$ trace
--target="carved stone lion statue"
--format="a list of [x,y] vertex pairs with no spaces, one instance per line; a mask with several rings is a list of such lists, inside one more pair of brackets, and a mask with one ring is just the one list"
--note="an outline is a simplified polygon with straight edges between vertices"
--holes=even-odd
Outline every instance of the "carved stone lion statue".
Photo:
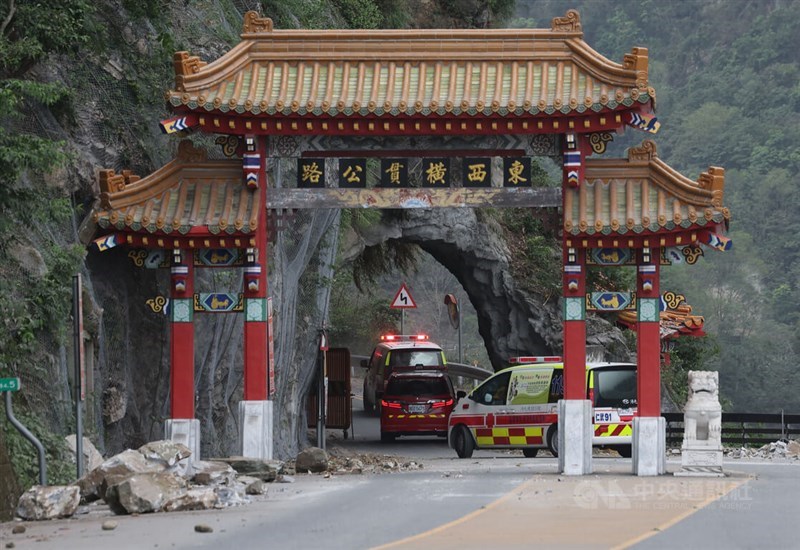
[[721,406],[719,400],[719,392],[718,371],[688,371],[688,396],[684,411],[684,445],[688,444],[692,445],[699,443],[712,446],[721,444]]

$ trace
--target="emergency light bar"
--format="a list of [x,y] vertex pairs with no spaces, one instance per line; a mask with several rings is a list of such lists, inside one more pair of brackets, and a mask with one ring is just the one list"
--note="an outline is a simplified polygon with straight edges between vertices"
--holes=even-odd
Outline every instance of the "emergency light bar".
[[548,363],[555,362],[562,362],[563,357],[559,356],[521,356],[519,357],[512,357],[509,359],[509,363],[518,365],[523,364]]
[[424,334],[410,335],[398,335],[388,334],[386,335],[381,335],[381,341],[424,341],[428,340],[428,336]]

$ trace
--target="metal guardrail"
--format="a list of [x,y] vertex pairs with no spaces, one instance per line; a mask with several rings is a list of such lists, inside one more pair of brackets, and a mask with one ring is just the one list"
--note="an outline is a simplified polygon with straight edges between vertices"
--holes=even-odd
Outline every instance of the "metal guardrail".
[[[494,371],[487,370],[482,368],[471,365],[451,362],[448,361],[447,365],[448,371],[450,374],[480,381],[485,379],[494,374]],[[368,360],[369,356],[351,354],[351,366],[357,368],[363,368],[361,365],[361,360]]]
[[[783,439],[800,438],[800,414],[772,413],[728,413],[722,412],[722,444],[736,444],[741,446],[754,445],[765,445]],[[680,446],[683,440],[684,428],[683,424],[684,418],[684,413],[662,413],[667,423],[667,446]]]

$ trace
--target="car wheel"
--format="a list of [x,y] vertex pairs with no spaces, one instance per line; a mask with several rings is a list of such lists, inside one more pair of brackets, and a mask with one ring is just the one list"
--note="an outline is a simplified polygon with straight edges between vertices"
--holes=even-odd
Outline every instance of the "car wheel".
[[366,380],[365,379],[364,384],[362,398],[363,403],[363,407],[366,412],[373,412],[374,408],[374,403],[369,400],[368,395]]
[[631,458],[632,454],[632,445],[621,445],[613,448],[619,453],[621,457],[626,458]]
[[474,448],[474,443],[471,435],[465,426],[460,426],[456,428],[453,437],[454,437],[453,446],[459,458],[469,458],[472,456]]
[[397,437],[395,433],[385,432],[381,431],[381,442],[385,443],[389,443],[394,441]]
[[547,438],[547,444],[549,449],[551,453],[554,457],[558,457],[558,433],[557,426],[553,424],[548,431]]
[[536,457],[538,453],[538,449],[536,448],[524,448],[522,450],[524,457],[529,458],[534,458]]

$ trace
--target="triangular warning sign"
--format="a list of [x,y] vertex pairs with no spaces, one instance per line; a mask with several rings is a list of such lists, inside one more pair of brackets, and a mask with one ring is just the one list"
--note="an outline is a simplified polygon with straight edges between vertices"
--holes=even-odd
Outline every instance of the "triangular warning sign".
[[394,298],[390,307],[393,308],[415,308],[417,307],[408,289],[404,283],[403,283]]

